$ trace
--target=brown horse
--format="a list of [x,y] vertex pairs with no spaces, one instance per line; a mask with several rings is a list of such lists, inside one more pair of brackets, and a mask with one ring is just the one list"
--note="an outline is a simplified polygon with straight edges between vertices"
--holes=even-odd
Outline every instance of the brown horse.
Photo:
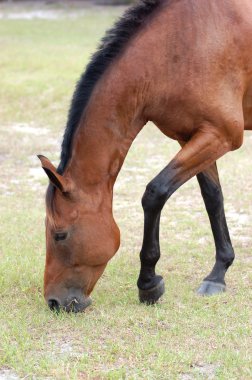
[[46,157],[38,156],[50,180],[46,200],[47,211],[46,224],[46,262],[44,282],[46,299],[50,308],[77,312],[85,309],[90,303],[90,294],[109,261],[119,248],[120,238],[119,231],[112,214],[113,185],[133,140],[147,121],[151,121],[167,136],[178,141],[182,148],[173,159],[148,185],[142,199],[144,214],[144,230],[143,243],[140,255],[141,267],[138,283],[140,301],[150,304],[156,302],[164,291],[163,278],[155,274],[155,266],[160,256],[159,239],[159,225],[161,211],[165,203],[174,192],[196,174],[209,217],[216,246],[216,262],[211,272],[201,285],[197,293],[211,295],[225,290],[225,273],[235,258],[225,218],[222,193],[215,161],[226,153],[242,146],[244,129],[252,128],[252,0],[209,0],[142,0],[127,12],[106,35],[77,85],[72,102],[62,145],[61,161],[57,170]]

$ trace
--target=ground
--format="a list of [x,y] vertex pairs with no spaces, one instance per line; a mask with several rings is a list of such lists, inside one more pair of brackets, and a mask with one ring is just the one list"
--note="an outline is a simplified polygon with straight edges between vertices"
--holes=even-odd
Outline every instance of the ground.
[[200,298],[194,291],[210,270],[214,261],[214,247],[209,224],[196,181],[192,179],[170,199],[163,212],[161,226],[161,241],[162,257],[158,266],[158,273],[163,275],[166,283],[166,292],[161,302],[152,308],[138,303],[136,283],[139,267],[139,251],[142,239],[143,219],[140,199],[148,181],[163,168],[178,150],[178,145],[165,137],[151,124],[147,125],[134,142],[115,187],[114,214],[122,233],[122,244],[93,293],[93,304],[85,313],[77,315],[65,314],[55,315],[46,307],[43,297],[43,274],[45,255],[44,222],[44,197],[47,181],[36,155],[44,154],[58,164],[61,140],[74,85],[105,30],[124,9],[120,7],[95,7],[89,4],[83,8],[80,3],[63,4],[50,2],[41,5],[36,2],[16,4],[9,2],[0,4],[0,44],[1,48],[0,125],[0,211],[1,219],[0,242],[0,380],[41,379],[133,379],[191,380],[195,379],[248,380],[252,378],[251,308],[252,304],[251,276],[252,262],[251,250],[252,204],[252,183],[251,162],[252,134],[246,134],[243,147],[219,160],[218,164],[224,193],[227,218],[237,257],[227,276],[227,293],[210,298]]

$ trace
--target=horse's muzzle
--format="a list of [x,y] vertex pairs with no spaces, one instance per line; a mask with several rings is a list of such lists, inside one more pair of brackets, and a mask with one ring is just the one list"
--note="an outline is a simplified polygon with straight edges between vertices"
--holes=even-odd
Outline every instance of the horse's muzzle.
[[47,302],[49,307],[52,311],[58,312],[61,310],[68,312],[72,312],[76,313],[84,311],[87,307],[91,305],[92,301],[90,297],[82,298],[81,299],[77,297],[68,297],[65,301],[64,303],[61,303],[59,299],[53,298],[49,298]]

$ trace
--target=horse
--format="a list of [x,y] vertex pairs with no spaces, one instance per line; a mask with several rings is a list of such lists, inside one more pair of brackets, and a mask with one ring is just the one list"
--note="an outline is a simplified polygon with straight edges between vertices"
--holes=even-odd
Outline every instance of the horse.
[[38,156],[49,179],[49,184],[46,195],[46,258],[44,280],[44,297],[50,309],[77,312],[84,311],[91,302],[90,294],[109,261],[118,250],[120,243],[120,232],[112,214],[113,187],[126,155],[134,139],[149,120],[166,136],[178,142],[180,146],[179,151],[163,170],[148,184],[142,198],[144,217],[143,243],[140,253],[140,273],[137,283],[140,303],[155,304],[165,292],[164,279],[154,271],[160,257],[159,234],[160,215],[165,203],[176,190],[192,177],[196,175],[209,218],[216,249],[215,263],[211,271],[198,288],[198,295],[211,295],[225,292],[225,273],[234,260],[234,253],[225,217],[223,197],[216,161],[226,153],[242,146],[244,130],[252,130],[252,2],[248,0],[222,0],[141,0],[127,10],[124,14],[106,34],[77,83],[71,103],[63,139],[60,161],[58,169],[43,155]]

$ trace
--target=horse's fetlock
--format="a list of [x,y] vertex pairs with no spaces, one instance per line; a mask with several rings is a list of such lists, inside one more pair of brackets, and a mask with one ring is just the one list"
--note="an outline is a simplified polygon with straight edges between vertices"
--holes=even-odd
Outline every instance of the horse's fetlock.
[[231,248],[227,251],[223,252],[218,252],[218,256],[217,261],[221,262],[225,267],[226,269],[230,266],[231,266],[235,258],[235,256],[234,251],[232,247],[229,247]]
[[234,260],[235,256],[234,258],[234,254],[233,256],[230,256],[225,263],[226,268],[229,268],[232,264]]
[[154,249],[149,252],[148,253],[144,258],[144,263],[147,265],[152,266],[156,265],[156,264],[160,258],[160,253],[159,249]]

